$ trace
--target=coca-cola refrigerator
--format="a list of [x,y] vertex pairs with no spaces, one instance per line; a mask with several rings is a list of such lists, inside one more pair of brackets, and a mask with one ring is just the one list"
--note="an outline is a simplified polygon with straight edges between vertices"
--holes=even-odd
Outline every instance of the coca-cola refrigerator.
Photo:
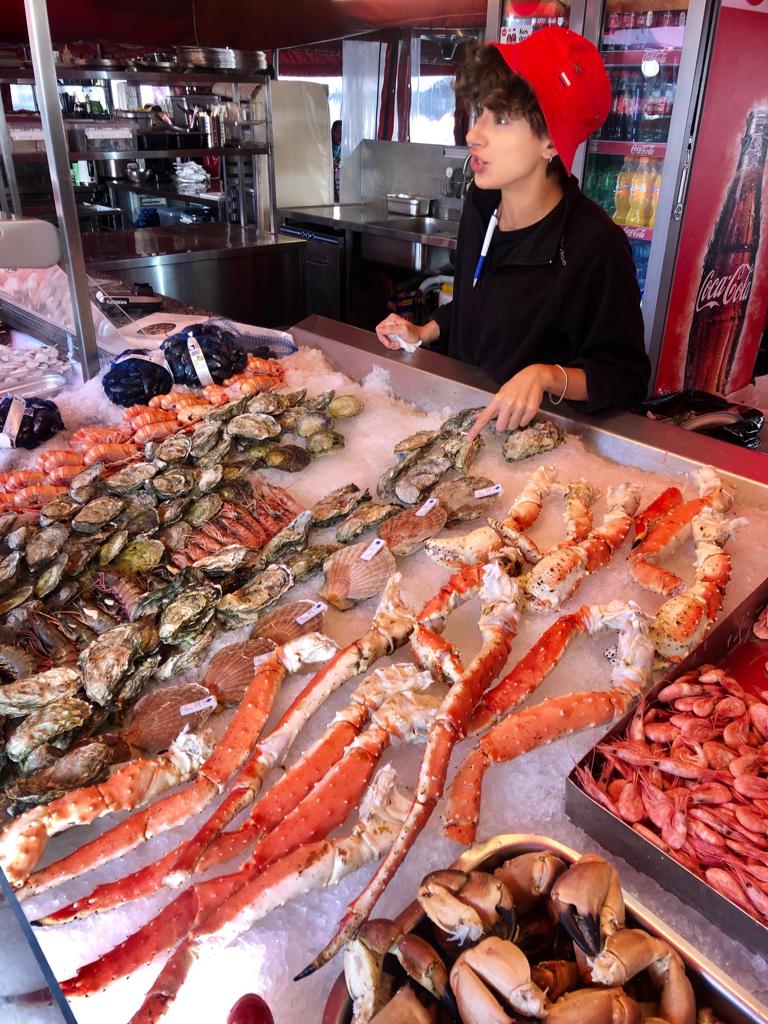
[[660,0],[575,0],[571,3],[488,0],[486,38],[512,42],[547,24],[562,23],[592,39],[601,51],[611,82],[613,103],[605,125],[580,149],[573,167],[585,190],[623,229],[630,240],[642,296],[646,343],[655,370],[654,394],[690,387],[732,392],[749,380],[765,318],[768,287],[768,243],[760,249],[760,194],[764,181],[766,118],[768,98],[768,0]]

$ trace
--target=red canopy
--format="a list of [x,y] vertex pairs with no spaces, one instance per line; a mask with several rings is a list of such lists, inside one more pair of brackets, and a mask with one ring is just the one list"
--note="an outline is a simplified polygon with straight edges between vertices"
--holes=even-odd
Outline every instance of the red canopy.
[[[161,49],[175,44],[264,50],[335,39],[384,27],[470,28],[485,25],[486,0],[344,0],[263,0],[259,3],[249,0],[172,0],[125,0],[120,4],[106,4],[101,0],[47,0],[53,42],[96,41],[106,44],[131,43]],[[27,38],[23,0],[3,0],[0,4],[0,42],[24,42]]]

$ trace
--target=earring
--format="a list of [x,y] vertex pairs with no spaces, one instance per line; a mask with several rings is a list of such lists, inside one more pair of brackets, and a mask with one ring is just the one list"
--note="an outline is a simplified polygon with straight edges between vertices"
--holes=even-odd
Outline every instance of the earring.
[[548,165],[551,165],[553,158],[553,156],[550,156],[548,160]]

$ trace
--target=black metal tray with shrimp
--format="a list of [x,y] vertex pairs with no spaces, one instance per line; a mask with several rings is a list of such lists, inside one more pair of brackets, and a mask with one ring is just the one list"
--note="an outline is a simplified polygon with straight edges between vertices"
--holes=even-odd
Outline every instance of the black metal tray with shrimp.
[[[579,781],[581,771],[597,776],[602,766],[602,756],[597,748],[592,748],[571,772],[566,782],[566,812],[572,821],[598,840],[600,844],[649,876],[685,903],[694,907],[725,934],[764,957],[768,948],[768,928],[645,838],[585,792]],[[752,638],[751,626],[768,601],[768,578],[705,637],[687,658],[657,682],[643,700],[649,705],[662,688],[682,675],[704,665],[715,665],[731,672],[746,690],[756,691],[768,685],[765,666],[768,659],[768,646]],[[600,744],[623,738],[634,712],[630,712],[613,726],[601,739]]]
[[[683,960],[699,1006],[707,1006],[726,1024],[764,1024],[768,1017],[768,1007],[758,1001],[659,919],[633,898],[625,894],[626,920],[627,927],[640,927],[676,950]],[[549,852],[570,865],[579,859],[579,853],[548,837],[530,834],[503,834],[471,847],[452,866],[465,871],[476,870],[491,871],[509,858],[534,851]],[[343,972],[337,979],[330,993],[323,1012],[322,1024],[352,1024],[352,1006]],[[418,931],[426,919],[418,903],[414,900],[395,920],[404,931]]]

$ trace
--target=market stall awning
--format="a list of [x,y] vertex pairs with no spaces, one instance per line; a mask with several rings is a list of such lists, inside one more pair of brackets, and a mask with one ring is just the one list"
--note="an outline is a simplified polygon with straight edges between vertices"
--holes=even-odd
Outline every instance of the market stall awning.
[[[159,48],[174,45],[191,45],[245,49],[272,49],[338,38],[383,27],[478,27],[485,23],[485,0],[317,0],[310,5],[304,0],[272,0],[256,5],[250,0],[231,0],[224,6],[217,0],[165,0],[160,5],[154,0],[129,0],[123,5],[106,5],[100,0],[48,0],[52,37],[55,42],[96,41],[106,44],[140,44]],[[23,0],[5,0],[0,7],[0,42],[24,42],[27,38]]]

